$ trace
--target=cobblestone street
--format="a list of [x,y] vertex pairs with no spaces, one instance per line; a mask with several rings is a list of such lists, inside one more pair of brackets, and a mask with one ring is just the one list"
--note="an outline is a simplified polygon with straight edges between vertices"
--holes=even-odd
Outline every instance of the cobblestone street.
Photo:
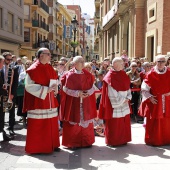
[[169,169],[170,165],[170,146],[158,147],[153,147],[145,145],[143,140],[144,134],[144,127],[140,124],[132,123],[132,141],[125,146],[118,147],[112,148],[105,146],[104,138],[100,137],[96,137],[96,141],[92,148],[80,149],[75,151],[71,151],[61,146],[61,151],[50,154],[44,155],[27,155],[24,150],[26,129],[22,129],[22,124],[17,122],[15,126],[15,131],[17,135],[13,141],[7,142],[1,142],[0,147],[0,170],[23,170],[58,169],[74,169],[97,170],[104,170],[108,169],[123,170],[165,170]]

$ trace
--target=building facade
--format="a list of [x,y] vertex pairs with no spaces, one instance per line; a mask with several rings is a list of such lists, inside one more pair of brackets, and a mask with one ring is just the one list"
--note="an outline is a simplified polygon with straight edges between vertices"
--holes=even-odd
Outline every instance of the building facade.
[[6,51],[8,51],[18,56],[19,55],[18,50],[20,48],[20,44],[24,41],[24,29],[23,25],[24,21],[24,5],[22,0],[15,0],[11,1],[1,0],[0,3],[0,54],[1,54]]
[[99,19],[95,19],[95,27],[96,35],[95,42],[96,52],[98,52],[101,60],[105,57],[112,59],[116,56],[121,56],[122,50],[127,50],[129,58],[138,57],[138,58],[145,57],[150,61],[154,61],[154,56],[161,54],[166,54],[170,51],[169,48],[170,40],[168,35],[169,31],[168,26],[170,23],[170,18],[168,14],[168,11],[170,7],[170,1],[166,0],[158,1],[160,0],[106,0],[108,1],[100,0],[95,0],[96,12],[99,11],[100,15]]
[[33,60],[36,56],[36,51],[41,47],[45,47],[49,48],[49,43],[48,39],[49,27],[48,23],[49,13],[48,0],[24,0],[24,43],[22,43],[19,52],[19,54],[22,58],[22,56],[26,56],[29,58],[27,59]]

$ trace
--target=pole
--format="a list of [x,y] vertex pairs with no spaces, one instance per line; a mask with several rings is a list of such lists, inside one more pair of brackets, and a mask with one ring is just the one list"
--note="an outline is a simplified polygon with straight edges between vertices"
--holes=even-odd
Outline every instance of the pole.
[[[76,40],[76,28],[74,28],[74,43]],[[75,47],[73,47],[73,57],[75,57]]]

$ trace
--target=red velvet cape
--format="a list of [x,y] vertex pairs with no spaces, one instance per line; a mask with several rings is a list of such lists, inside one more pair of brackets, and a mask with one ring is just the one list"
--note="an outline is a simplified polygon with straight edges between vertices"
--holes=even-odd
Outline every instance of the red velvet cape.
[[170,92],[170,69],[167,69],[167,72],[164,74],[157,74],[159,73],[155,72],[154,67],[146,76],[144,80],[145,83],[150,87],[151,87],[150,92],[153,95],[157,97],[155,98],[159,101],[158,102],[157,104],[152,104],[149,99],[146,100],[142,102],[139,108],[139,115],[157,119],[165,117],[170,117],[170,96],[166,96],[165,99],[165,114],[163,114],[162,103],[162,94],[164,94]]
[[[43,86],[49,86],[50,80],[51,79],[56,79],[56,81],[58,77],[55,71],[51,65],[49,64],[43,64],[38,60],[26,71],[29,75],[31,79],[31,80],[35,81],[35,84],[39,84]],[[56,98],[54,96],[54,92],[49,93],[44,100],[34,96],[29,93],[25,90],[24,101],[23,112],[30,111],[28,110],[43,109],[49,109],[50,107],[50,98],[51,100],[51,104],[52,108],[54,108],[58,107],[58,102]]]
[[130,87],[130,80],[126,73],[123,70],[119,71],[115,71],[111,69],[106,75],[103,80],[102,95],[100,103],[99,112],[99,118],[104,119],[111,119],[112,117],[113,112],[113,108],[112,108],[110,100],[108,96],[108,85],[112,86],[116,91],[127,91]]
[[[72,69],[63,76],[61,80],[63,86],[65,86],[69,89],[74,90],[88,90],[92,88],[94,81],[93,75],[84,69],[82,70],[83,72],[83,74],[79,74],[75,73],[75,69]],[[74,97],[67,95],[63,90],[61,96],[60,114],[60,118],[61,120],[70,121],[78,123],[80,122],[80,98],[78,97]],[[87,120],[89,120],[94,118],[97,116],[96,107],[96,103],[95,94],[93,93],[92,95],[88,97],[83,99],[83,112],[85,122]]]

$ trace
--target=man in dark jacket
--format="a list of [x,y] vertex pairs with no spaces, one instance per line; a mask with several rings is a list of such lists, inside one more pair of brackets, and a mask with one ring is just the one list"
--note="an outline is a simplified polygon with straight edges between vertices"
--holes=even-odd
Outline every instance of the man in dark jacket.
[[[18,66],[16,66],[12,68],[11,68],[10,64],[12,60],[12,54],[8,52],[5,52],[1,55],[5,58],[4,63],[4,65],[2,71],[4,74],[4,83],[6,84],[10,84],[11,82],[11,92],[9,96],[13,103],[13,105],[11,109],[9,111],[9,128],[8,126],[9,134],[11,135],[15,135],[14,129],[15,121],[15,107],[16,97],[16,93],[18,85],[18,76],[19,78],[18,70]],[[12,78],[12,82],[11,80]]]
[[[7,95],[7,91],[8,90],[4,89],[3,84],[4,84],[3,73],[4,72],[0,71],[0,135],[2,135],[3,141],[8,141],[12,139],[12,137],[8,136],[4,130],[4,117],[5,113],[3,111],[3,96],[6,95]],[[0,69],[4,68],[3,67],[4,61],[4,57],[0,55]]]

